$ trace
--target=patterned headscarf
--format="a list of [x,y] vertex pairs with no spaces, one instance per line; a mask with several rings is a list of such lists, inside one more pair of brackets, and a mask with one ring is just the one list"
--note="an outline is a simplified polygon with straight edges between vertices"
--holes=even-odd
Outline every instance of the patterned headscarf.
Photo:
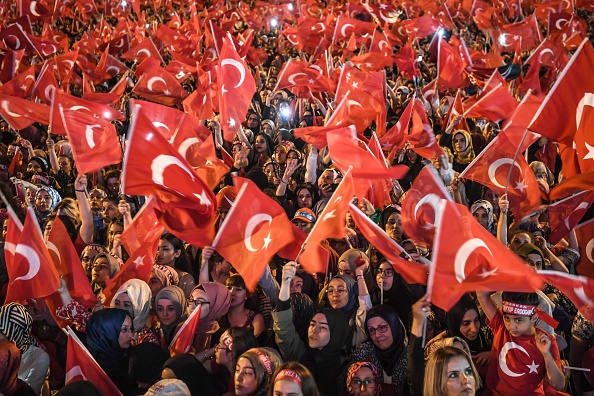
[[32,317],[23,305],[16,303],[10,303],[0,307],[0,331],[7,339],[15,344],[23,354],[32,345],[37,346],[36,341],[31,337]]
[[347,378],[346,382],[348,391],[352,394],[352,388],[351,383],[354,376],[360,368],[365,367],[371,370],[374,377],[375,382],[376,386],[376,390],[375,394],[380,396],[381,390],[382,378],[379,369],[373,363],[369,362],[355,362],[349,366],[348,371]]
[[489,230],[493,227],[494,217],[493,212],[493,208],[492,204],[488,201],[484,200],[477,200],[472,204],[471,209],[471,213],[474,214],[477,210],[481,208],[485,210],[487,212],[488,218],[488,224],[487,229],[490,229]]
[[58,192],[53,188],[52,187],[44,186],[40,186],[37,191],[35,195],[36,198],[40,191],[46,191],[50,196],[52,200],[49,211],[47,212],[51,212],[54,208],[62,199]]
[[153,266],[151,278],[153,275],[162,282],[163,287],[172,286],[177,286],[179,282],[179,276],[175,270],[171,267],[164,265],[160,265],[156,264]]
[[126,293],[131,301],[133,308],[133,324],[135,331],[142,329],[146,324],[150,310],[150,304],[152,296],[150,288],[147,283],[139,279],[134,278],[127,281],[121,285],[111,301],[111,308],[115,308],[115,301],[119,295]]

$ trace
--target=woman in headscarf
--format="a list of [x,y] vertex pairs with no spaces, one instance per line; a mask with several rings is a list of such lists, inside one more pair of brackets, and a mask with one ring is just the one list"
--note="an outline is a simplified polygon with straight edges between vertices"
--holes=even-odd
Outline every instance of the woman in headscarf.
[[230,305],[231,297],[227,288],[223,285],[217,282],[205,282],[195,287],[190,294],[188,301],[187,312],[188,316],[196,309],[201,309],[200,318],[196,332],[193,345],[194,349],[197,353],[197,359],[201,362],[215,357],[215,352],[212,337],[220,328],[218,320],[228,312]]
[[308,338],[308,330],[310,322],[316,312],[315,304],[311,298],[307,294],[303,293],[291,292],[290,299],[291,310],[293,314],[292,318],[295,329],[298,335],[303,342],[306,343]]
[[388,206],[383,210],[380,221],[380,227],[394,240],[399,243],[403,240],[403,231],[401,223],[401,217],[399,208],[392,206]]
[[136,386],[135,382],[128,375],[128,353],[131,346],[134,332],[133,323],[132,319],[127,311],[120,309],[107,308],[95,312],[88,321],[86,330],[88,350],[108,376],[123,394],[129,394],[135,391]]
[[468,295],[464,295],[455,306],[450,309],[446,315],[446,319],[447,329],[429,342],[425,348],[425,356],[426,358],[435,350],[444,345],[444,340],[451,337],[457,337],[463,340],[468,345],[470,353],[480,375],[484,378],[486,375],[489,362],[492,343],[492,335],[487,326],[483,326],[477,305],[473,299]]
[[0,338],[5,338],[16,345],[21,353],[21,361],[17,377],[25,382],[38,394],[39,394],[48,372],[50,361],[48,354],[40,348],[35,340],[31,335],[32,323],[32,317],[23,305],[16,303],[10,303],[0,307]]
[[18,378],[17,375],[21,361],[21,354],[17,346],[8,340],[0,340],[0,394],[7,396],[33,396],[38,395],[26,383]]
[[47,220],[51,214],[53,208],[61,201],[61,197],[57,191],[51,187],[44,186],[40,186],[36,192],[34,198],[34,211],[41,229],[45,229],[45,227]]
[[58,396],[82,396],[80,395],[89,396],[104,396],[103,394],[92,382],[84,380],[80,380],[71,382],[60,389],[55,395]]
[[133,319],[134,331],[134,344],[136,345],[145,342],[150,342],[159,344],[159,339],[155,333],[147,326],[147,323],[150,311],[151,299],[151,291],[148,285],[144,281],[133,278],[122,284],[115,294],[111,302],[111,308],[117,308],[126,310]]
[[492,204],[488,201],[480,199],[474,202],[471,207],[471,212],[474,218],[488,231],[495,236],[497,235],[496,227],[494,225],[494,213]]
[[100,253],[107,253],[107,249],[103,245],[95,243],[93,243],[86,246],[83,250],[80,257],[82,264],[90,283],[92,276],[93,262],[95,257]]
[[371,340],[362,344],[354,353],[354,361],[365,362],[371,362],[382,371],[382,395],[401,395],[407,387],[407,375],[408,349],[405,329],[395,310],[388,305],[378,305],[368,311],[364,329]]
[[237,361],[235,373],[235,396],[267,396],[270,387],[272,377],[275,371],[283,362],[278,352],[271,348],[266,347],[262,348],[253,348],[243,353]]
[[347,353],[352,343],[352,330],[348,323],[347,317],[336,309],[322,309],[312,318],[308,331],[308,341],[306,345],[299,337],[292,320],[292,313],[289,300],[290,294],[290,283],[295,274],[296,262],[289,262],[282,269],[282,280],[278,304],[276,310],[273,314],[274,320],[274,330],[278,346],[286,361],[296,361],[307,367],[312,373],[318,385],[320,392],[325,395],[335,395],[340,385],[336,383],[341,364],[345,362]]
[[217,395],[216,391],[209,374],[203,365],[191,354],[180,354],[168,359],[163,366],[161,375],[162,379],[178,379],[184,382],[189,389],[192,395]]
[[110,253],[101,253],[94,257],[93,261],[91,283],[93,290],[96,294],[104,289],[107,281],[112,278],[121,267],[121,260]]
[[355,362],[348,367],[346,384],[349,395],[360,396],[380,396],[382,388],[382,376],[379,369],[372,362]]
[[[454,156],[452,164],[453,170],[458,173],[460,173],[475,159],[475,153],[473,149],[471,136],[469,132],[460,128],[452,134],[452,145]],[[468,180],[464,182],[466,196],[469,203],[472,203],[481,197],[481,184]]]
[[156,296],[154,301],[158,321],[155,330],[159,336],[161,345],[165,350],[169,346],[174,336],[177,326],[186,319],[185,311],[186,299],[182,289],[176,286],[167,286],[160,290]]
[[150,387],[161,379],[162,367],[169,358],[169,352],[160,347],[160,345],[149,342],[145,342],[134,347],[131,351],[129,356],[128,375],[135,381],[138,388],[145,393]]

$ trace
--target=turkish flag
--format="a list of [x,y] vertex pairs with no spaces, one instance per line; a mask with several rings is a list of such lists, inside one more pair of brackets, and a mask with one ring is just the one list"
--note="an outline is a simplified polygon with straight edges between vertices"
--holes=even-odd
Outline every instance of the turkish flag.
[[412,111],[415,100],[416,99],[410,100],[400,117],[397,123],[391,128],[384,135],[379,137],[379,141],[383,148],[390,148],[398,150],[403,149],[407,139],[409,123],[412,115]]
[[441,36],[438,41],[438,73],[437,84],[440,90],[444,90],[448,88],[455,89],[464,86],[468,83],[468,78],[465,70],[468,65],[461,56],[459,50],[447,43]]
[[575,228],[575,231],[581,257],[577,271],[581,275],[587,276],[594,279],[594,218],[581,224]]
[[302,252],[300,247],[305,243],[308,234],[304,232],[298,227],[291,223],[290,231],[292,236],[293,242],[286,245],[277,252],[277,255],[288,260],[294,260],[298,258],[297,262],[309,273],[325,273],[327,269],[330,259],[330,253],[329,249],[331,249],[327,243],[318,244],[317,246],[314,245],[306,246]]
[[6,302],[19,301],[34,298],[44,297],[54,293],[60,285],[59,277],[44,241],[32,207],[28,207],[24,225],[9,211],[10,220],[5,243],[6,266],[10,280],[7,291]]
[[212,244],[218,253],[231,263],[238,272],[244,279],[247,287],[250,291],[254,290],[266,266],[276,252],[289,243],[293,242],[292,238],[287,238],[286,231],[291,228],[291,223],[281,206],[263,193],[251,180],[235,177],[235,186],[238,193],[233,205]]
[[93,172],[107,165],[120,163],[122,159],[122,150],[114,125],[102,119],[92,117],[81,112],[64,109],[60,105],[60,117],[70,143],[75,161],[76,166],[80,174]]
[[[24,50],[28,53],[33,47],[33,46],[27,34],[23,28],[20,23],[13,23],[8,26],[4,28],[0,32],[0,40],[2,40],[7,48],[13,50]],[[29,26],[30,29],[30,23]]]
[[543,40],[539,46],[530,56],[525,63],[531,65],[536,64],[547,67],[553,67],[560,70],[564,68],[569,61],[568,53],[561,47],[553,43],[548,38]]
[[[442,127],[445,131],[451,120],[453,120],[457,115],[463,116],[464,111],[464,107],[462,99],[462,90],[458,89],[448,112],[443,123]],[[469,131],[470,129],[468,126],[464,117],[462,117],[456,126],[456,129],[463,129]]]
[[580,221],[594,201],[594,191],[584,191],[567,198],[549,205],[548,209],[550,226],[552,231],[550,236],[547,241],[552,244],[556,244],[566,235],[579,224]]
[[410,144],[412,149],[419,155],[430,160],[438,158],[443,154],[443,150],[438,143],[427,116],[425,108],[419,100],[413,99],[412,126],[407,139]]
[[351,63],[356,66],[363,71],[373,72],[374,71],[382,71],[386,67],[391,67],[394,62],[391,56],[385,56],[376,52],[367,52],[369,53],[359,54],[351,57],[350,60]]
[[157,251],[160,238],[164,228],[161,226],[151,230],[151,233],[143,236],[144,240],[140,246],[132,252],[130,252],[130,256],[126,262],[117,272],[114,277],[108,280],[105,287],[102,291],[106,299],[106,306],[110,303],[115,294],[122,284],[131,279],[139,279],[148,283]]
[[384,158],[376,158],[366,145],[356,137],[356,132],[353,126],[348,127],[334,129],[327,131],[327,138],[329,150],[333,161],[339,169],[345,172],[352,166],[352,172],[353,177],[375,179],[387,178],[400,179],[408,172],[407,166],[398,165],[387,169]]
[[387,37],[384,32],[380,32],[379,30],[374,30],[374,31],[369,49],[369,53],[375,53],[385,57],[390,57],[392,54],[392,48]]
[[37,122],[47,125],[49,124],[49,118],[50,108],[43,104],[11,96],[0,94],[0,115],[14,130],[21,130]]
[[544,282],[551,284],[564,294],[573,302],[575,306],[589,321],[594,322],[594,281],[584,276],[578,276],[556,271],[540,270],[538,274]]
[[447,192],[443,183],[438,177],[435,169],[431,166],[425,166],[415,179],[411,187],[406,194],[402,202],[401,220],[404,233],[417,243],[432,246],[440,200],[444,199],[452,202],[451,195]]
[[201,305],[196,307],[175,334],[169,346],[170,355],[174,356],[187,353],[190,351],[196,335],[196,331],[200,318],[202,307]]
[[256,89],[255,80],[246,64],[239,56],[235,49],[231,38],[228,36],[223,39],[223,47],[220,54],[217,71],[217,80],[219,87],[219,104],[221,123],[221,127],[223,131],[225,140],[232,141],[241,124],[244,119]]
[[443,200],[440,205],[437,230],[433,247],[433,260],[431,265],[427,291],[431,296],[432,303],[447,311],[458,302],[463,294],[473,291],[506,291],[533,292],[540,289],[542,283],[533,271],[522,259],[506,248],[474,219],[466,206]]
[[302,128],[297,128],[293,130],[293,135],[297,138],[299,138],[306,142],[315,146],[321,151],[327,145],[327,141],[326,137],[327,133],[330,128],[321,126],[312,126],[308,127]]
[[397,273],[401,275],[407,283],[414,284],[427,284],[428,267],[424,265],[415,263],[402,258],[398,255],[405,250],[391,238],[376,224],[365,214],[359,210],[352,202],[349,206],[350,213],[358,229],[368,242],[378,250],[392,265]]
[[336,23],[335,28],[332,39],[333,44],[350,37],[352,33],[353,33],[360,37],[367,37],[364,35],[371,35],[375,29],[375,25],[373,23],[362,21],[358,19],[349,18],[344,15],[346,14],[341,14],[338,18]]
[[503,123],[502,133],[509,139],[513,146],[518,147],[520,152],[524,152],[530,145],[538,140],[540,135],[531,132],[527,129],[543,101],[543,97],[535,95],[530,90],[524,97],[510,117]]
[[126,227],[120,236],[120,240],[126,251],[131,253],[140,248],[142,241],[139,236],[143,238],[148,235],[151,235],[162,232],[162,227],[160,224],[155,211],[156,207],[155,199],[151,197],[147,201],[137,213],[130,224]]
[[[500,134],[467,166],[460,176],[475,181],[484,185],[501,195],[507,193],[511,211],[514,213],[515,218],[520,219],[536,210],[541,203],[539,186],[532,171],[520,152],[514,159],[517,149],[504,134]],[[506,184],[509,176],[509,186],[506,192]]]
[[212,241],[214,234],[213,221],[217,210],[215,197],[213,193],[194,171],[192,167],[163,136],[151,122],[152,115],[143,110],[142,104],[131,101],[132,122],[129,132],[129,142],[124,158],[122,186],[126,194],[153,195],[158,198],[157,216],[163,226],[175,235],[188,242],[197,246],[204,246]]
[[84,305],[89,308],[93,307],[97,301],[82,265],[78,254],[61,219],[58,216],[54,221],[46,244],[47,248],[59,275],[65,280],[68,290],[73,298]]
[[[127,81],[128,74],[126,72],[120,79],[113,87],[108,93],[103,93],[93,92],[93,90],[88,90],[83,93],[82,98],[89,101],[112,106],[119,102],[126,89]],[[87,77],[82,77],[85,79]]]
[[13,79],[19,68],[20,63],[22,58],[24,54],[24,50],[9,50],[3,56],[0,68],[0,81],[4,84]]
[[415,76],[420,76],[420,72],[418,66],[417,54],[416,50],[412,46],[412,40],[409,40],[405,45],[400,48],[394,57],[394,61],[400,73],[402,73],[407,78],[411,79]]
[[487,82],[484,89],[478,98],[471,106],[467,107],[463,117],[470,118],[485,118],[493,122],[498,122],[509,117],[518,106],[518,102],[511,94],[508,86],[504,79],[496,69]]
[[[554,200],[564,198],[578,191],[585,190],[594,190],[594,171],[591,172],[581,173],[572,176],[553,188],[549,194],[549,199]],[[562,150],[561,159],[565,161]],[[567,151],[571,150],[571,148],[565,148]],[[564,168],[565,170],[565,163]]]
[[35,82],[35,70],[34,66],[31,66],[15,76],[9,81],[0,87],[0,93],[21,98],[26,98],[30,96],[33,86]]
[[520,42],[522,52],[534,49],[542,40],[542,35],[536,18],[533,14],[520,22],[504,25],[499,29],[495,29],[491,31],[492,42],[495,48],[500,52],[514,52],[519,42]]
[[82,113],[91,117],[100,118],[107,121],[112,121],[116,120],[123,121],[127,118],[123,113],[117,110],[112,107],[88,100],[82,99],[68,94],[58,90],[56,90],[53,106],[52,129],[52,133],[61,135],[65,135],[66,132],[60,122],[59,109],[61,105],[65,110],[76,111]]
[[[529,128],[531,131],[539,133],[553,140],[571,147],[575,140],[578,153],[582,158],[591,154],[582,138],[581,145],[577,145],[578,136],[576,136],[578,131],[580,136],[590,136],[594,135],[591,124],[589,125],[585,122],[590,118],[591,108],[587,103],[591,103],[594,96],[594,81],[582,78],[584,73],[588,73],[594,63],[594,50],[587,40],[584,40],[563,71],[541,106]],[[565,117],[557,117],[553,114],[565,114]]]
[[418,39],[422,39],[426,37],[435,33],[440,27],[439,21],[435,19],[432,15],[426,14],[422,16],[412,19],[408,19],[403,22],[410,40]]
[[48,60],[49,63],[53,69],[54,72],[62,82],[63,87],[65,82],[72,76],[74,66],[79,54],[79,49],[72,51],[63,53]]
[[173,76],[163,68],[159,67],[151,69],[140,77],[132,91],[138,95],[151,101],[169,106],[179,103],[188,96],[187,92]]
[[150,37],[141,42],[137,44],[124,53],[120,58],[131,61],[136,61],[138,64],[148,57],[149,58],[153,58],[159,60],[160,64],[164,63],[162,58],[159,52]]
[[334,96],[335,89],[335,85],[333,81],[327,77],[323,75],[321,71],[313,67],[307,62],[291,59],[284,64],[278,76],[278,81],[274,91],[276,91],[287,88],[296,95],[303,95],[312,92],[326,92]]
[[198,78],[196,82],[196,88],[182,103],[185,112],[192,115],[201,120],[210,119],[213,117],[213,109],[216,107],[212,97],[216,97],[216,90],[213,89],[213,83],[211,80],[211,72],[209,71],[205,72],[198,69]]
[[76,335],[73,330],[69,328],[68,333],[67,353],[66,362],[66,374],[65,383],[69,384],[70,382],[84,380],[92,382],[104,395],[122,396],[122,394],[103,370],[95,360],[87,349]]
[[89,75],[94,84],[98,85],[103,83],[119,75],[129,71],[129,68],[123,63],[108,53],[107,47],[103,52],[95,70]]

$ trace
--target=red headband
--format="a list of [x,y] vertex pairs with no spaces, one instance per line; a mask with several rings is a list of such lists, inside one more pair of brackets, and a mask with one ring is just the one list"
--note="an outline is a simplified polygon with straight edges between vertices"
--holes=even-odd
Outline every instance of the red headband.
[[272,365],[270,358],[264,353],[256,349],[255,353],[258,358],[265,369],[269,377],[272,376],[273,372]]
[[232,351],[233,344],[233,340],[229,333],[226,331],[221,337],[220,341],[228,350]]
[[274,382],[276,383],[280,380],[286,379],[291,381],[295,383],[301,388],[302,386],[302,381],[299,375],[295,370],[291,369],[284,369],[280,371],[279,372],[276,377]]
[[537,309],[536,305],[520,304],[507,301],[502,301],[502,312],[508,314],[524,316],[531,316],[535,314]]

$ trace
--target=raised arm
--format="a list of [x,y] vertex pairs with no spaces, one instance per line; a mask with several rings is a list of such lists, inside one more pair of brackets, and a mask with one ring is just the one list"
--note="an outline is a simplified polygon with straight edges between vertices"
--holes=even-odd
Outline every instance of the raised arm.
[[75,188],[76,197],[78,204],[82,222],[81,223],[79,234],[83,242],[87,244],[93,243],[92,242],[94,227],[93,217],[89,202],[87,198],[87,193],[86,189],[87,185],[87,178],[85,174],[80,174],[76,179],[74,184]]
[[492,292],[477,291],[477,296],[483,310],[487,318],[490,320],[496,315],[498,310],[496,305],[491,299]]

